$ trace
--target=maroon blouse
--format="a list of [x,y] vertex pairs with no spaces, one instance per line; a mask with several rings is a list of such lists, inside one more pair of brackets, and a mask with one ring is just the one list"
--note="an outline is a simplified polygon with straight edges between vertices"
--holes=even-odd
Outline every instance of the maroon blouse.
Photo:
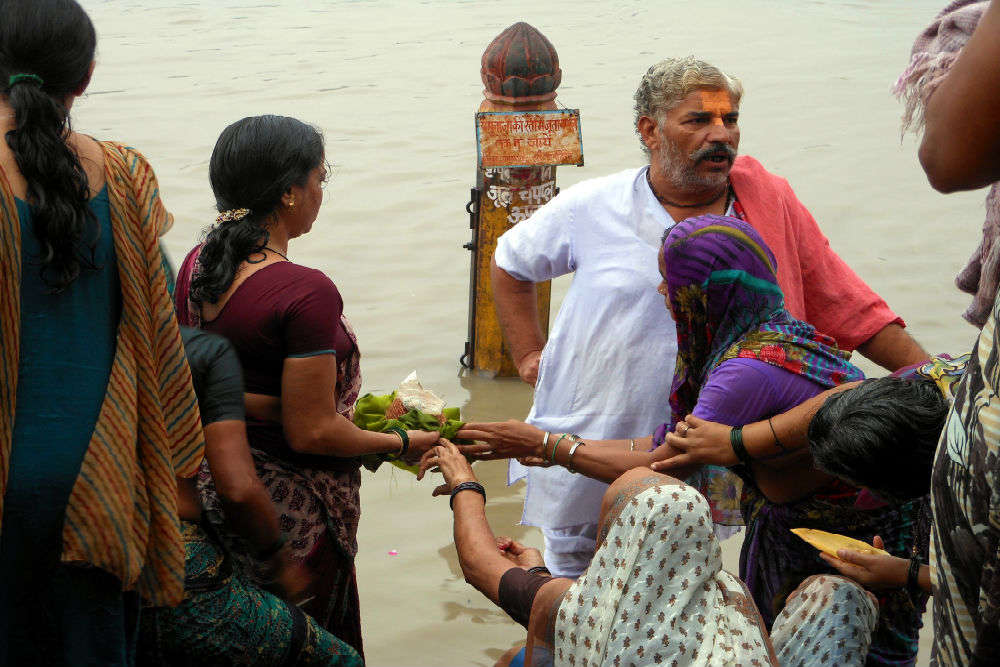
[[[342,298],[333,282],[323,272],[289,262],[277,262],[259,270],[247,278],[230,297],[214,320],[202,320],[202,329],[225,336],[235,347],[243,369],[247,392],[280,397],[283,366],[285,358],[333,354],[343,359],[354,351],[354,346],[341,321],[343,306]],[[329,457],[293,455],[286,442],[281,425],[247,419],[248,435],[251,445],[285,459],[302,459],[301,463],[317,467],[330,467]]]

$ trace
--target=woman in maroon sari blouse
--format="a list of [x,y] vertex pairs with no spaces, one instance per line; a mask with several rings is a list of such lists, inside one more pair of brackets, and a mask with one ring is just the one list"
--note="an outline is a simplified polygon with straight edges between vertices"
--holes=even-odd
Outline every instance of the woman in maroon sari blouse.
[[[191,251],[182,266],[175,295],[181,319],[228,338],[236,348],[244,370],[250,415],[265,416],[270,409],[270,419],[247,419],[247,430],[258,473],[278,508],[283,534],[313,576],[312,599],[302,607],[335,635],[362,652],[357,586],[353,563],[359,517],[359,456],[374,453],[398,453],[417,458],[438,440],[438,434],[417,431],[381,433],[360,430],[351,421],[361,382],[357,340],[343,313],[343,301],[334,283],[322,272],[288,261],[288,241],[310,231],[323,199],[322,185],[328,177],[322,135],[314,128],[290,117],[263,116],[242,119],[222,131],[210,162],[210,177],[220,216],[200,246]],[[210,516],[221,511],[208,479],[202,485],[204,503]]]

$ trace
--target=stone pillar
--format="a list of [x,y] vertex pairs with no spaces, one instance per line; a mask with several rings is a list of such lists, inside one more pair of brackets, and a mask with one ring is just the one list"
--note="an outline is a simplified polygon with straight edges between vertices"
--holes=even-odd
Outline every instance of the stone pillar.
[[[466,247],[472,251],[470,287],[469,338],[462,364],[483,374],[504,377],[516,377],[518,373],[499,325],[492,295],[490,266],[498,237],[516,224],[527,218],[557,192],[555,185],[556,170],[554,166],[535,167],[483,168],[477,164],[476,186],[469,208],[473,239]],[[519,22],[507,28],[492,41],[482,56],[481,76],[485,86],[484,99],[477,111],[531,111],[555,109],[556,89],[562,80],[556,50],[543,34],[527,23]],[[539,314],[543,332],[548,333],[551,282],[537,284]]]

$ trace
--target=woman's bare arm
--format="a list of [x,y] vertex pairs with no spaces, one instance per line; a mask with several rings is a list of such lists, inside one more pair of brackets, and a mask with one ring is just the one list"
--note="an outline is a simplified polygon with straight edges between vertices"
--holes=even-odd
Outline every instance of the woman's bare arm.
[[[302,566],[293,560],[289,547],[280,541],[282,536],[277,515],[268,492],[258,477],[246,437],[245,421],[239,420],[221,420],[205,425],[206,457],[216,489],[222,503],[228,525],[244,538],[256,554],[268,553],[264,562],[274,582],[269,587],[286,599],[294,601],[302,596],[309,584],[309,576]],[[194,487],[190,480],[184,480],[189,488]]]
[[[503,422],[468,423],[457,433],[457,437],[487,442],[496,456],[511,458],[532,458],[563,466],[573,471],[601,481],[611,482],[625,472],[637,467],[649,467],[651,463],[676,453],[668,447],[661,447],[651,453],[652,435],[630,439],[598,440],[582,439],[582,444],[573,448],[577,441],[561,433],[551,433],[545,438],[545,432],[529,424],[514,420]],[[675,473],[681,476],[689,474],[691,470],[680,470]]]
[[454,496],[454,539],[460,562],[466,581],[495,603],[499,605],[499,582],[505,572],[513,566],[498,550],[495,536],[490,528],[485,515],[485,501],[479,493],[465,491]]
[[[381,433],[363,430],[337,412],[335,391],[337,372],[335,355],[322,354],[303,358],[287,358],[284,363],[282,378],[281,419],[289,446],[295,451],[301,453],[345,457],[351,457],[376,453],[392,453],[400,451],[401,439],[394,433]],[[439,439],[439,432],[408,431],[409,441],[409,456],[419,457]]]
[[[451,496],[454,519],[454,539],[459,560],[466,581],[499,606],[499,585],[504,573],[516,564],[502,554],[498,546],[498,542],[488,523],[485,513],[485,498],[476,491],[466,490]],[[440,444],[428,451],[421,460],[418,480],[423,478],[428,470],[438,470],[444,477],[444,484],[433,491],[435,495],[450,494],[459,484],[478,481],[468,461],[454,444],[442,439]]]
[[224,420],[208,424],[204,429],[206,445],[205,453],[215,486],[224,507],[227,520],[237,533],[245,539],[255,551],[262,551],[275,543],[281,535],[276,514],[269,494],[258,478],[247,440],[244,421],[238,420]]
[[[564,440],[555,446],[555,463],[591,478],[610,483],[626,472],[635,468],[648,467],[654,462],[676,453],[667,445],[663,445],[652,452],[652,435],[632,440],[583,440],[581,444],[574,449],[575,441]],[[698,466],[694,465],[673,470],[676,476],[682,478],[690,476]],[[631,448],[631,442],[635,442],[635,450]]]

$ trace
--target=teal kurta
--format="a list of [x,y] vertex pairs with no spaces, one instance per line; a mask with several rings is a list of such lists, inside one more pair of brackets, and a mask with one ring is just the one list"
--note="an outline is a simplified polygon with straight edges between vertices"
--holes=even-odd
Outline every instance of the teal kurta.
[[[0,539],[0,632],[8,641],[0,642],[0,664],[52,664],[98,658],[102,664],[127,664],[131,651],[125,638],[133,621],[132,594],[124,596],[117,578],[99,570],[59,565],[61,536],[66,507],[94,429],[109,381],[121,308],[121,293],[111,225],[109,198],[106,187],[89,202],[100,228],[95,255],[96,270],[82,268],[80,276],[62,292],[52,293],[39,272],[42,249],[33,231],[32,207],[17,199],[22,241],[20,360],[18,370],[18,387],[9,478],[5,494]],[[93,646],[94,636],[101,637],[100,648]]]

